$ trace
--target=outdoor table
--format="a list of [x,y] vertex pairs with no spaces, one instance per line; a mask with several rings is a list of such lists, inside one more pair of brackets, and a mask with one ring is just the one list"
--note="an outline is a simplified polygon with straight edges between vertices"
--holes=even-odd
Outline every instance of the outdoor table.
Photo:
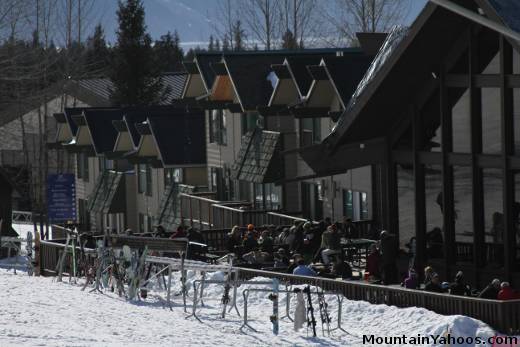
[[[361,267],[361,260],[362,252],[364,249],[365,260],[368,256],[369,249],[371,245],[376,243],[377,241],[369,239],[362,238],[352,239],[347,239],[343,238],[341,241],[341,245],[344,251],[354,248],[356,250],[355,257],[357,260],[358,266]],[[355,259],[353,259],[354,264]]]

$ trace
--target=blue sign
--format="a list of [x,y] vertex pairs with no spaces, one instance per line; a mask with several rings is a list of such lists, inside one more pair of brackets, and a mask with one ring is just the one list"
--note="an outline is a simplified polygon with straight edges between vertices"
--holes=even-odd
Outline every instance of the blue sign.
[[47,205],[48,217],[50,221],[55,222],[76,221],[76,201],[75,180],[75,176],[72,174],[53,174],[48,176],[47,181]]

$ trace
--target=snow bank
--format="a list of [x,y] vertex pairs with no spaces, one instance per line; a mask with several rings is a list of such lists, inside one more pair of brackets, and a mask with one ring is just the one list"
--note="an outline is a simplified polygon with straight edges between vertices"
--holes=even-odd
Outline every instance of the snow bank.
[[[488,337],[494,335],[493,330],[483,323],[463,316],[443,316],[421,308],[400,309],[383,305],[372,305],[368,303],[345,300],[343,304],[343,327],[348,333],[333,331],[330,337],[322,337],[318,303],[314,302],[318,334],[317,338],[309,337],[306,328],[295,333],[292,322],[285,319],[280,320],[280,334],[273,337],[269,317],[272,312],[272,305],[267,293],[250,293],[249,308],[250,323],[258,332],[248,330],[240,331],[242,320],[233,310],[224,320],[220,318],[223,289],[221,285],[206,285],[204,292],[204,307],[199,308],[198,313],[202,323],[192,318],[187,319],[181,305],[182,296],[173,296],[174,304],[172,311],[165,306],[164,293],[156,282],[147,299],[140,302],[127,302],[112,292],[94,293],[80,290],[81,284],[58,283],[52,278],[30,277],[20,272],[15,276],[12,271],[0,270],[0,300],[2,307],[0,318],[0,346],[141,346],[162,345],[174,346],[300,346],[316,345],[327,346],[362,346],[362,334],[380,336],[444,334],[449,327],[452,334],[458,336],[477,336]],[[338,308],[336,298],[331,296],[328,300],[332,321],[331,326],[335,327]],[[243,308],[242,289],[252,286],[241,285],[238,291],[238,306],[241,313]],[[280,316],[285,316],[285,295],[280,294]],[[174,274],[175,293],[180,292],[179,275]],[[223,279],[222,273],[212,273],[206,278]],[[197,277],[190,271],[187,276],[191,282]],[[190,290],[189,309],[190,314],[192,290]],[[291,316],[295,309],[294,304],[291,308]],[[293,295],[291,303],[297,302]]]

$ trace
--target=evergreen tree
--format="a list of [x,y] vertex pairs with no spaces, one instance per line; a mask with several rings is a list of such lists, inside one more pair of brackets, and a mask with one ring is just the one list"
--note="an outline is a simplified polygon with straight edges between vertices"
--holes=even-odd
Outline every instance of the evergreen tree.
[[290,30],[287,30],[282,37],[282,47],[283,49],[294,50],[299,48],[298,45],[297,41],[293,34]]
[[210,35],[208,47],[208,51],[211,52],[213,52],[215,49],[215,45],[213,35]]
[[215,45],[215,51],[220,52],[221,50],[220,41],[217,37]]
[[182,48],[180,46],[180,39],[178,33],[175,31],[173,35],[169,32],[165,35],[162,35],[159,40],[156,41],[154,47],[154,51],[157,62],[162,72],[167,72],[178,71],[182,69],[182,63],[184,55]]
[[114,86],[111,91],[111,101],[116,105],[144,105],[157,103],[165,97],[165,92],[160,74],[160,68],[154,58],[151,37],[146,31],[144,7],[141,0],[126,0],[126,2],[119,2],[119,8],[117,12],[119,26],[116,45],[114,48],[110,74],[110,78]]
[[245,31],[243,30],[241,21],[237,20],[233,26],[233,31],[234,47],[233,47],[235,51],[239,51],[244,50]]
[[222,47],[222,51],[224,51],[225,52],[230,50],[230,46],[229,39],[227,35],[225,35],[223,39]]
[[98,24],[95,28],[93,35],[87,38],[86,43],[86,50],[85,67],[89,76],[103,76],[107,71],[107,67],[109,63],[110,53],[106,43],[104,31],[102,25]]

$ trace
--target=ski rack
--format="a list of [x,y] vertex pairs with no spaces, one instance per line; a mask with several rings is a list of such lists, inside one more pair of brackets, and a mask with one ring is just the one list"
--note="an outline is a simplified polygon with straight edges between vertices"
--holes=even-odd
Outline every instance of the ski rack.
[[[205,284],[220,284],[224,285],[228,282],[224,280],[205,280],[204,278],[200,280],[196,280],[193,282],[194,290],[194,295],[192,313],[185,318],[195,317],[199,322],[202,322],[196,313],[198,301],[200,299],[202,306],[204,305],[202,301],[203,291]],[[234,307],[235,309],[240,318],[240,313],[236,302],[238,285],[272,285],[273,281],[261,281],[239,280],[235,279],[232,283],[233,289],[233,299],[232,304],[229,310],[230,313]],[[232,273],[238,274],[238,268],[233,268]],[[199,295],[198,289],[199,284],[201,288]]]
[[[243,323],[240,329],[242,331],[246,327],[254,332],[258,332],[248,323],[248,300],[249,292],[272,292],[272,289],[258,289],[254,288],[250,289],[248,288],[243,291],[244,302],[244,306]],[[331,296],[336,296],[338,303],[338,307],[337,326],[329,331],[339,330],[346,333],[346,330],[341,326],[342,314],[342,306],[344,298],[343,296],[337,293],[331,292],[323,292],[319,294]],[[287,302],[286,307],[286,316],[283,317],[289,317],[290,301],[290,295],[296,293],[295,289],[289,290],[279,290],[279,293],[285,293]],[[316,295],[319,293],[310,291],[310,295]],[[265,284],[262,282],[256,282],[260,284]],[[272,282],[265,282],[270,284]]]
[[[147,256],[144,262],[166,265],[163,269],[153,275],[143,283],[141,288],[153,279],[164,273],[166,271],[168,271],[167,298],[167,302],[171,310],[171,275],[173,270],[181,271],[181,280],[183,300],[184,311],[187,312],[186,298],[187,294],[186,277],[186,271],[190,270],[195,271],[201,271],[203,278],[203,282],[205,279],[205,272],[218,271],[227,272],[229,274],[234,272],[237,273],[238,269],[232,267],[232,261],[230,258],[230,264],[225,265],[209,264],[199,261],[185,259],[184,257],[180,258],[172,258],[152,256]],[[195,297],[198,295],[195,291]]]

